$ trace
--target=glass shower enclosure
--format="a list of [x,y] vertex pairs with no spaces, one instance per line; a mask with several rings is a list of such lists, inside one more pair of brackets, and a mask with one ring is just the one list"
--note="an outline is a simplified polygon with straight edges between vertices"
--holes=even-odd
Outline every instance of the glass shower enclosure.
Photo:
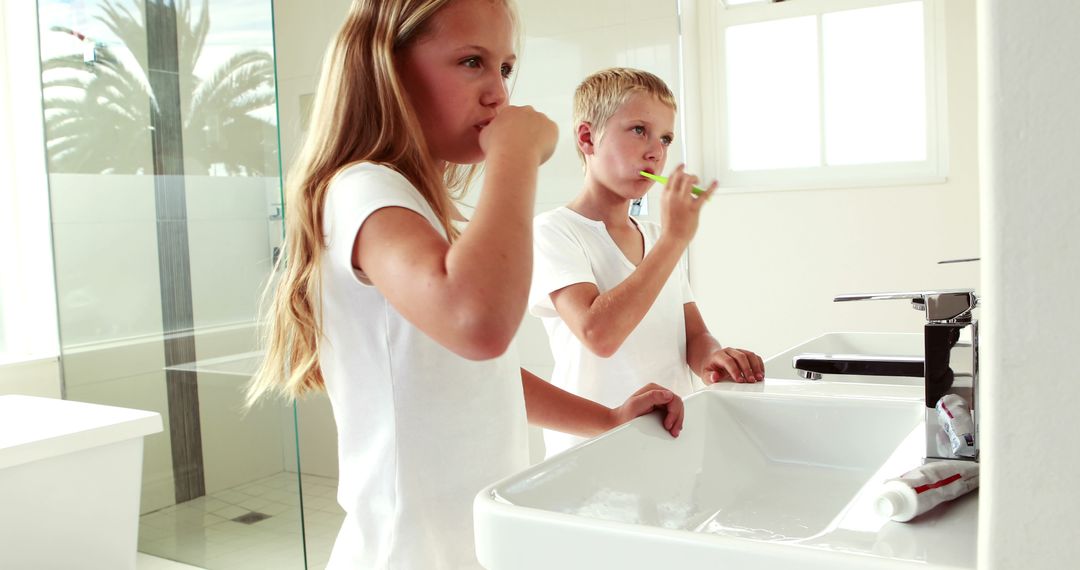
[[[299,429],[297,406],[271,401],[245,411],[242,391],[258,361],[257,323],[260,294],[272,276],[283,230],[273,6],[271,0],[37,0],[52,223],[65,399],[159,411],[165,421],[165,431],[145,440],[139,550],[144,553],[208,569],[323,567],[342,515],[334,501],[336,469],[333,432],[326,429],[327,406],[319,401],[301,403],[317,419],[318,433]],[[304,474],[302,495],[300,440],[313,442],[312,469]]]

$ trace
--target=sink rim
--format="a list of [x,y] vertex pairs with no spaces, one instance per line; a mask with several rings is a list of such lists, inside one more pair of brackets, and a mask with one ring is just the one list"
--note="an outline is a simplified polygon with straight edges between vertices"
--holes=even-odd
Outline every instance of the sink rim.
[[[920,569],[937,568],[964,569],[975,568],[976,552],[975,541],[978,513],[977,491],[927,513],[912,523],[882,522],[880,528],[871,527],[849,542],[847,513],[838,513],[838,524],[822,537],[806,541],[776,541],[595,518],[514,503],[497,494],[508,483],[541,474],[548,465],[546,460],[487,486],[474,497],[476,549],[479,560],[489,569],[537,570],[554,566],[567,570],[617,564],[627,568],[648,568],[675,562],[681,570],[711,570],[719,562],[765,568],[798,567],[817,570]],[[770,399],[872,401],[888,405],[923,407],[923,387],[893,384],[830,383],[767,377],[765,381],[754,384],[721,383],[687,396],[685,401],[713,397]],[[650,423],[649,429],[663,431],[654,417],[637,419],[571,449],[567,453],[596,444],[596,440]],[[868,494],[875,473],[851,503]],[[892,451],[888,463],[900,455],[902,444]]]
[[[562,453],[495,482],[485,488],[477,495],[476,502],[486,501],[512,509],[524,509],[555,521],[568,522],[578,520],[623,529],[643,529],[647,533],[654,531],[670,532],[677,536],[689,535],[703,537],[707,540],[718,538],[767,544],[796,544],[801,538],[785,541],[758,540],[719,533],[701,532],[683,528],[670,528],[648,524],[589,517],[584,515],[559,511],[517,502],[508,497],[507,488],[550,473],[554,464],[565,463],[574,456],[593,446],[602,445],[602,441],[628,430],[637,430],[651,436],[666,436],[666,433],[653,416],[641,417],[608,431],[601,435],[578,444]],[[835,385],[814,385],[809,388],[802,382],[779,381],[770,383],[751,385],[721,384],[696,392],[685,398],[688,408],[704,407],[708,398],[743,400],[821,403],[826,402],[840,407],[867,402],[898,410],[911,410],[912,429],[921,430],[921,390],[913,391],[907,386],[886,386],[873,395],[860,394],[858,389],[834,390]],[[826,465],[817,466],[838,471],[852,471],[849,467]],[[858,467],[858,470],[877,470],[879,464]],[[888,449],[886,456],[893,454],[896,449]],[[906,425],[900,429],[906,433],[908,429]],[[903,438],[895,444],[900,448]],[[833,515],[843,514],[842,509]]]

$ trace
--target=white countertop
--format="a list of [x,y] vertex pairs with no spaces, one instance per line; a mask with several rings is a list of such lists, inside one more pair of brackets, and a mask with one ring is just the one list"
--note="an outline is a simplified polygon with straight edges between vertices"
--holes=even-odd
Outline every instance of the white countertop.
[[35,461],[160,432],[163,428],[161,416],[155,412],[50,398],[16,395],[0,395],[0,470]]

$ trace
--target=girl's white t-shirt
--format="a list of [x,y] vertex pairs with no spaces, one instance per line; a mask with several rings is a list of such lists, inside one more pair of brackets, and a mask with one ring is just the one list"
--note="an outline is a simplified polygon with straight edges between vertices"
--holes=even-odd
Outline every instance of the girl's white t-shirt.
[[472,501],[482,487],[529,466],[527,424],[518,360],[513,348],[501,357],[485,361],[470,361],[449,351],[407,321],[351,262],[354,243],[362,224],[373,212],[386,207],[402,207],[420,214],[446,237],[432,209],[407,178],[386,166],[364,163],[345,168],[330,184],[324,209],[325,248],[321,262],[321,323],[324,335],[319,347],[319,360],[337,425],[339,465],[338,501],[346,513],[327,567],[331,570],[405,570],[480,569],[474,551]]
[[[689,284],[686,255],[678,263],[644,318],[611,357],[603,358],[593,353],[576,337],[556,311],[550,299],[550,293],[577,283],[593,283],[602,294],[612,289],[627,278],[637,268],[625,256],[611,237],[602,221],[592,220],[564,206],[537,216],[534,220],[534,269],[529,302],[529,313],[541,318],[547,331],[555,364],[551,382],[561,388],[610,407],[618,406],[644,385],[651,382],[664,386],[683,397],[703,385],[694,378],[686,362],[686,342],[684,304],[694,301]],[[548,457],[580,442],[583,438],[545,429],[544,439]],[[645,255],[649,253],[660,235],[660,225],[631,217],[643,235]]]

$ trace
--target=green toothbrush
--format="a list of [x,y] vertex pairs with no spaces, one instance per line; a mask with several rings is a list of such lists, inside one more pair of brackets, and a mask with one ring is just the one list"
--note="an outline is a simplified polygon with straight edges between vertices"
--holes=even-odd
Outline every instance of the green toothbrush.
[[[662,184],[667,184],[668,178],[663,176],[657,175],[644,171],[639,171],[640,175],[646,178]],[[705,190],[697,186],[692,186],[691,192],[695,195],[699,195],[705,192]]]

